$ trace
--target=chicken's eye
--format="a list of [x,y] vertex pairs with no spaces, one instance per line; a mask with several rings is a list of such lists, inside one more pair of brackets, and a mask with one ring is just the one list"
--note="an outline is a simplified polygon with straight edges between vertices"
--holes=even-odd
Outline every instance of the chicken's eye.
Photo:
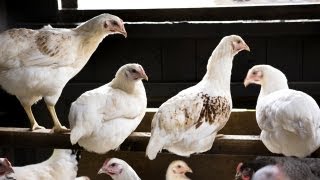
[[237,40],[237,43],[240,44],[241,42],[241,40]]
[[130,71],[133,73],[137,73],[137,70],[133,69]]
[[181,165],[179,165],[176,167],[181,168]]
[[113,167],[116,166],[116,163],[113,163],[109,166]]
[[110,23],[114,26],[118,26],[118,25],[117,21],[113,20],[111,20]]
[[257,71],[253,71],[253,73],[251,74],[256,75],[257,73]]

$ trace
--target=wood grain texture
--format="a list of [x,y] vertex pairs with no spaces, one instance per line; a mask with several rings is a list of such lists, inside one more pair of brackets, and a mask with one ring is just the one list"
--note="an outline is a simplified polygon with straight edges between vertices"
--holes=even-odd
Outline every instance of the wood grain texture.
[[176,21],[185,21],[192,20],[196,21],[205,20],[237,20],[240,18],[244,20],[253,19],[314,19],[319,18],[320,4],[305,4],[301,5],[263,6],[252,6],[224,7],[202,8],[192,8],[170,9],[141,9],[137,10],[135,9],[113,10],[109,9],[103,10],[79,10],[71,9],[59,11],[59,18],[65,21],[86,20],[90,17],[106,12],[117,15],[128,21],[169,21],[167,20]]
[[[70,133],[59,134],[55,133],[51,133],[50,130],[40,130],[36,132],[32,132],[25,128],[0,128],[0,139],[1,137],[0,146],[3,147],[12,147],[45,148],[52,148],[75,149],[82,149],[77,145],[72,146],[70,142]],[[266,149],[262,142],[260,141],[259,136],[251,135],[224,135],[215,139],[212,149],[203,154],[219,154],[242,155],[274,155]],[[120,147],[119,151],[125,151],[144,152],[149,141],[150,133],[144,132],[135,132],[130,135]],[[313,155],[313,157],[320,157],[320,150],[317,150]]]

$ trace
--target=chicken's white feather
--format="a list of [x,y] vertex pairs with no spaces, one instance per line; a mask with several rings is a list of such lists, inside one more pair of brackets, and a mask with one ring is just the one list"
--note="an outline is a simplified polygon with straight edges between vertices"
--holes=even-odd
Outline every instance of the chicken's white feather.
[[180,92],[175,96],[168,100],[160,106],[152,121],[151,137],[146,152],[147,156],[151,159],[155,158],[158,152],[162,149],[166,149],[176,154],[183,156],[188,156],[194,153],[200,153],[209,150],[212,146],[214,140],[217,133],[226,123],[229,117],[232,107],[232,103],[230,91],[230,82],[233,57],[240,51],[245,49],[250,50],[240,36],[232,35],[223,38],[210,57],[207,66],[207,72],[203,79],[196,85]]
[[[143,68],[137,64],[129,64],[121,67],[115,78],[112,82],[93,90],[86,92],[82,95],[74,102],[72,103],[69,115],[69,120],[72,131],[70,137],[72,144],[79,143],[79,145],[84,147],[86,150],[98,153],[105,153],[113,149],[117,149],[122,142],[134,131],[141,121],[145,113],[147,102],[145,90],[141,80],[134,80],[132,83],[130,80],[126,80],[126,75],[124,74],[128,67],[134,66]],[[130,84],[133,86],[122,88],[115,87],[116,81],[120,81],[126,86]]]

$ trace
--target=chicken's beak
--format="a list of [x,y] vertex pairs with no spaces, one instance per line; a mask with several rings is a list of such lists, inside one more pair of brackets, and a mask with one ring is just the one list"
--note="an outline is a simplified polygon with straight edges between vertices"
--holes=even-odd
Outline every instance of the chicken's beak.
[[8,170],[9,173],[14,173],[14,171],[12,167],[9,167]]
[[247,87],[251,82],[251,80],[247,78],[245,78],[244,82],[244,86]]
[[244,44],[244,50],[246,50],[250,52],[250,49],[248,45],[246,44]]
[[187,167],[186,172],[193,173],[192,169],[189,167]]
[[146,74],[142,74],[142,78],[146,80],[147,82],[148,80],[148,76]]
[[127,37],[127,33],[125,29],[124,28],[120,31],[120,35],[121,33],[126,39]]
[[122,24],[119,32],[121,34],[126,38],[127,38],[127,34],[124,24]]
[[106,172],[104,171],[102,167],[98,172],[97,174],[102,174]]

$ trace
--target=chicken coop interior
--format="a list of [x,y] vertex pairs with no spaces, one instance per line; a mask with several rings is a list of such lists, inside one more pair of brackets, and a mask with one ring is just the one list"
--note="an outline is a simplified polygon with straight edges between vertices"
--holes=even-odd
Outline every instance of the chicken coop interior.
[[[73,145],[70,141],[70,132],[55,133],[50,129],[55,125],[43,99],[32,105],[32,112],[39,125],[46,127],[43,131],[31,131],[29,120],[23,105],[14,93],[9,93],[5,86],[9,82],[0,83],[1,88],[0,93],[0,158],[7,158],[13,166],[24,166],[46,161],[51,155],[54,149],[71,149],[79,155],[77,177],[86,176],[94,180],[113,179],[107,174],[97,174],[107,158],[115,157],[126,161],[142,180],[180,180],[166,177],[167,168],[173,160],[184,160],[192,170],[185,175],[194,180],[228,180],[235,179],[238,163],[253,160],[259,156],[283,156],[285,155],[271,152],[260,139],[261,128],[257,124],[256,106],[261,86],[254,84],[245,87],[244,83],[249,69],[256,65],[267,64],[279,69],[287,78],[289,88],[306,93],[314,99],[316,103],[320,104],[320,59],[318,53],[320,49],[320,0],[288,0],[284,3],[274,3],[282,0],[260,0],[241,1],[237,0],[216,1],[217,5],[211,2],[203,6],[204,1],[194,1],[176,1],[172,6],[155,4],[148,7],[139,8],[139,4],[150,4],[145,1],[133,0],[108,6],[108,0],[104,6],[94,5],[94,1],[86,5],[84,0],[30,0],[26,1],[14,0],[0,0],[0,32],[15,28],[38,29],[63,28],[73,29],[92,18],[104,13],[115,15],[123,20],[126,35],[113,32],[104,38],[82,69],[66,83],[54,107],[61,124],[70,129],[69,117],[71,104],[86,91],[92,90],[108,83],[112,80],[120,67],[129,63],[139,63],[145,72],[143,79],[147,100],[147,108],[141,122],[131,135],[115,150],[104,153],[90,152],[77,143]],[[208,59],[223,37],[236,34],[241,37],[250,50],[237,52],[232,61],[230,88],[232,103],[231,113],[225,125],[219,130],[210,150],[199,153],[193,153],[189,156],[181,156],[171,152],[164,148],[157,155],[156,159],[150,160],[146,154],[146,150],[150,137],[152,120],[162,104],[181,91],[202,81],[207,71]],[[15,50],[23,57],[29,56],[32,52],[28,51],[21,55],[19,41],[10,45],[0,45],[0,76],[4,76],[10,67],[2,64],[10,56],[4,53]],[[320,150],[316,149],[306,158],[314,158],[320,162]],[[303,109],[311,114],[316,114],[308,104]],[[73,48],[71,44],[60,50],[66,53]],[[320,127],[320,116],[316,117],[313,125]],[[59,77],[50,74],[45,82]],[[263,4],[247,4],[251,1],[263,1]],[[289,110],[298,112],[302,109],[294,106]],[[33,179],[42,180],[47,178],[31,178],[26,174],[26,180]],[[4,36],[0,35],[0,44],[5,44]],[[26,37],[28,35],[18,35],[17,39]],[[23,92],[25,87],[15,86]],[[274,86],[276,88],[278,80],[273,80]],[[25,40],[31,44],[35,40]],[[128,106],[136,106],[128,101]],[[21,63],[29,63],[22,59]],[[133,179],[119,179],[117,180],[135,180]],[[59,166],[53,168],[59,171]],[[123,123],[124,129],[127,123]]]

